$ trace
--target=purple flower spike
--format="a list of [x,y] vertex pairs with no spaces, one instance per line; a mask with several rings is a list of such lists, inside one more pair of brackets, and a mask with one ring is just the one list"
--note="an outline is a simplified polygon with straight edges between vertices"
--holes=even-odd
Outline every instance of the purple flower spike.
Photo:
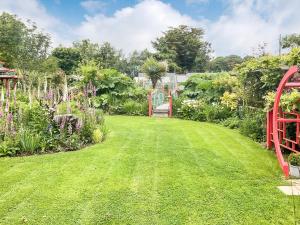
[[66,117],[64,115],[63,117],[60,125],[60,129],[63,130],[65,126],[66,121]]
[[96,95],[96,88],[97,87],[93,86],[93,93],[95,97]]
[[81,129],[82,127],[82,121],[79,119],[78,118],[75,128],[78,133]]

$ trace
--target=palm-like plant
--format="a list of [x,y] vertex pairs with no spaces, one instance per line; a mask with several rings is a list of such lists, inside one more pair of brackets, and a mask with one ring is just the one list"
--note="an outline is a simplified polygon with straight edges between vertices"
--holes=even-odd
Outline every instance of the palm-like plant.
[[148,76],[151,81],[153,89],[155,88],[158,81],[165,75],[167,67],[165,63],[163,62],[159,62],[153,58],[148,58],[145,62],[142,67],[142,71]]

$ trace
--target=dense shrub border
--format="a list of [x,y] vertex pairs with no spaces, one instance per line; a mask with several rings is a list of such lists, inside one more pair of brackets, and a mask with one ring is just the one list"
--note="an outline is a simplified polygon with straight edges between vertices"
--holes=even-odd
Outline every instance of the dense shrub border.
[[[108,129],[105,124],[103,111],[92,108],[81,109],[81,110],[75,108],[75,104],[69,104],[73,106],[73,110],[77,114],[72,114],[61,111],[58,115],[56,106],[49,107],[49,105],[36,101],[30,104],[26,102],[18,101],[16,106],[12,110],[13,112],[3,115],[0,126],[0,136],[1,140],[0,145],[0,156],[20,156],[36,154],[50,153],[64,151],[71,151],[80,149],[90,144],[104,141],[108,133]],[[62,110],[63,106],[59,108]]]

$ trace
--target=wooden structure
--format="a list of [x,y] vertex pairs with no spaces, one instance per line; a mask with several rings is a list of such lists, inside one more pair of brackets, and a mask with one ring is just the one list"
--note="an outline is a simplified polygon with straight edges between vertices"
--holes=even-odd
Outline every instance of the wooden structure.
[[164,90],[156,90],[154,91],[150,91],[148,95],[148,113],[149,117],[153,116],[166,117],[172,117],[172,104],[173,98],[171,90],[169,90],[167,96]]
[[[295,111],[291,112],[284,112],[280,107],[280,102],[281,96],[284,91],[288,91],[292,88],[300,88],[300,79],[299,68],[296,66],[292,66],[286,73],[283,77],[277,89],[274,104],[273,109],[267,112],[267,128],[266,132],[267,136],[267,148],[271,149],[274,145],[275,149],[277,158],[280,165],[286,177],[290,176],[289,175],[289,169],[288,162],[286,162],[282,152],[287,151],[298,153],[300,153],[300,113]],[[294,136],[287,135],[287,130],[288,126],[294,128]]]
[[[0,81],[2,84],[2,90],[0,102],[0,116],[3,116],[3,113],[8,113],[10,110],[10,99],[11,93],[10,95],[11,89],[11,87],[13,87],[14,93],[14,104],[16,104],[16,91],[18,76],[17,78],[16,71],[13,69],[5,68],[4,66],[4,62],[1,62],[0,60]],[[4,96],[3,87],[5,87],[6,93]],[[5,100],[5,107],[3,111],[3,106]]]

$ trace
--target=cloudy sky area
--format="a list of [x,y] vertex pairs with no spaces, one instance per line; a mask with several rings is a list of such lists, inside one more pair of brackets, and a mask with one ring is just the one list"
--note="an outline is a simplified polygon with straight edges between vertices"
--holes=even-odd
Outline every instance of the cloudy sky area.
[[235,54],[244,55],[253,53],[253,49],[264,42],[268,43],[268,52],[273,53],[278,53],[278,40],[280,34],[300,33],[300,15],[298,11],[300,7],[300,0],[178,0],[80,0],[0,0],[0,12],[9,12],[18,15],[22,20],[30,19],[46,32],[51,34],[54,48],[57,44],[70,45],[73,41],[88,38],[95,42],[101,43],[105,41],[111,42],[116,47],[122,49],[127,53],[135,50],[151,49],[151,42],[169,27],[184,24],[203,28],[205,32],[205,39],[212,43],[212,47],[216,55],[224,55]]

